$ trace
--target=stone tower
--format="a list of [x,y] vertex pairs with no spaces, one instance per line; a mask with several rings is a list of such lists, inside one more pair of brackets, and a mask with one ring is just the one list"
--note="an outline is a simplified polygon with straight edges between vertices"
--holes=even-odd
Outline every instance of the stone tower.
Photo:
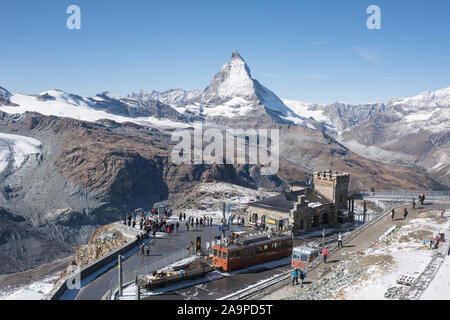
[[342,173],[329,171],[323,171],[319,172],[314,172],[314,186],[315,190],[316,190],[324,195],[335,204],[336,209],[349,209],[347,201],[348,193],[348,189],[350,178],[350,174],[346,173]]

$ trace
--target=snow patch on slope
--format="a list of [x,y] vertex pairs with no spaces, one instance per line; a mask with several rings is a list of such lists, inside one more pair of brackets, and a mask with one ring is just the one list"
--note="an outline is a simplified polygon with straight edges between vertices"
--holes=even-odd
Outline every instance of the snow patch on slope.
[[11,162],[15,168],[20,168],[25,161],[28,156],[34,154],[40,154],[39,148],[41,144],[38,140],[31,138],[23,136],[8,134],[0,133],[0,172],[4,171]]
[[0,293],[0,300],[40,300],[45,297],[46,294],[50,293],[54,286],[54,282],[59,278],[59,274],[33,283],[29,285],[19,287],[14,289],[10,291]]

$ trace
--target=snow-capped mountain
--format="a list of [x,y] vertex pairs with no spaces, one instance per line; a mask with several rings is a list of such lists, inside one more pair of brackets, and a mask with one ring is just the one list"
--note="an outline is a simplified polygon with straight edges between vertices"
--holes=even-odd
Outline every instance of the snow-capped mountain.
[[338,135],[343,131],[347,129],[364,123],[377,114],[384,112],[385,108],[385,104],[378,103],[355,105],[338,102],[328,105],[315,104],[302,102],[293,100],[283,99],[283,102],[293,110],[299,116],[319,122],[326,131],[331,134]]
[[450,119],[450,86],[433,92],[425,92],[410,98],[394,98],[386,104],[380,103],[359,104],[355,105],[338,102],[328,105],[308,103],[293,100],[283,99],[283,102],[300,117],[313,119],[324,124],[330,133],[338,135],[344,131],[363,124],[379,116],[389,117],[390,121],[401,122],[409,127],[409,129],[416,131],[422,129],[437,132],[450,127],[449,123]]
[[10,100],[11,96],[11,93],[7,90],[1,87],[0,88],[0,105],[4,105],[13,106],[13,105]]
[[46,115],[51,115],[61,117],[65,117],[94,122],[103,119],[109,119],[120,123],[127,122],[132,122],[142,125],[150,125],[168,127],[183,127],[187,126],[185,118],[171,107],[151,98],[145,101],[128,97],[122,97],[106,92],[99,94],[94,97],[86,98],[59,90],[50,90],[36,95],[10,94],[9,99],[10,103],[3,103],[0,100],[0,111],[13,114],[22,114],[26,112],[36,112]]
[[446,108],[450,107],[450,86],[439,90],[428,92],[430,91],[423,92],[418,95],[414,97],[408,98],[393,98],[389,104],[393,106],[399,105],[416,107],[417,108],[424,108],[435,107],[439,108],[442,107]]
[[328,105],[322,105],[289,100],[282,101],[301,117],[312,119],[322,124],[322,129],[354,152],[368,158],[387,163],[396,163],[405,165],[415,165],[425,168],[429,174],[445,184],[450,185],[450,86],[433,92],[425,92],[410,98],[394,98],[386,104],[380,103],[353,105],[339,102]]
[[218,117],[232,119],[238,117],[247,117],[255,111],[265,110],[270,117],[277,122],[307,126],[307,122],[284,104],[282,100],[271,91],[265,87],[256,80],[252,78],[250,70],[247,64],[237,51],[232,53],[230,61],[224,64],[220,71],[216,74],[208,87],[203,91],[187,91],[180,89],[175,89],[164,92],[158,92],[154,91],[150,93],[142,92],[130,95],[130,97],[141,99],[153,98],[161,101],[171,106],[180,113],[186,116],[198,116],[207,121],[213,121]]
[[444,130],[450,130],[450,86],[433,92],[424,92],[412,98],[395,98],[390,101],[388,105],[388,112],[400,118],[402,122],[412,130],[416,131],[421,130],[427,130],[437,132]]
[[271,91],[262,85],[256,80],[251,77],[251,73],[249,67],[236,50],[232,55],[231,60],[223,66],[219,72],[214,77],[210,84],[203,93],[201,97],[202,102],[213,107],[220,105],[230,105],[230,106],[242,104],[257,105],[262,105],[267,108],[279,113],[284,117],[292,116],[295,117],[295,113],[291,110]]
[[[230,61],[226,63],[214,77],[209,86],[204,90],[186,91],[182,89],[174,89],[163,92],[154,91],[147,93],[143,91],[123,97],[115,95],[109,92],[104,92],[87,98],[57,90],[50,90],[37,95],[10,94],[5,90],[3,103],[0,103],[0,110],[10,113],[23,113],[27,111],[34,111],[46,115],[52,115],[90,121],[97,121],[101,119],[108,119],[120,122],[128,121],[148,125],[161,125],[161,121],[169,121],[165,125],[177,127],[190,125],[194,121],[199,120],[216,123],[235,124],[238,117],[245,122],[253,118],[257,121],[262,117],[268,117],[277,123],[300,125],[316,130],[315,126],[308,121],[298,115],[287,106],[271,91],[251,77],[251,73],[247,64],[237,52],[233,52]],[[10,100],[14,103],[17,108],[11,109]]]
[[426,169],[428,173],[445,184],[450,185],[450,87],[431,92],[425,92],[411,98],[394,98],[383,108],[378,109],[376,113],[369,116],[365,122],[351,127],[338,136],[338,140],[353,151],[365,156],[384,162],[418,165]]
[[181,89],[171,89],[163,92],[153,91],[150,93],[143,91],[138,92],[140,93],[134,93],[129,95],[129,97],[144,101],[151,99],[160,101],[164,103],[173,107],[179,107],[184,106],[193,102],[197,100],[202,93],[201,90],[188,91]]
[[0,98],[7,99],[9,99],[11,95],[9,91],[1,87],[0,88]]

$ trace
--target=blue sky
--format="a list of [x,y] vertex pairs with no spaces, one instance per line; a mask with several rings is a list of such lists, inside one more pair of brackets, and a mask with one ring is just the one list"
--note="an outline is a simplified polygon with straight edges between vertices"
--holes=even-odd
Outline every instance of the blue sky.
[[[36,93],[55,88],[85,96],[107,91],[122,95],[141,90],[164,90],[172,88],[204,89],[223,64],[228,61],[233,50],[238,50],[249,66],[254,77],[281,97],[316,103],[328,103],[343,101],[351,103],[386,102],[393,97],[409,97],[424,91],[436,90],[450,85],[450,1],[379,0],[311,1],[216,0],[152,1],[61,0],[49,1],[2,0],[0,10],[0,85],[13,92]],[[76,3],[81,9],[82,30],[67,30],[66,25],[66,7]],[[381,30],[367,30],[367,7],[373,3],[381,8]]]

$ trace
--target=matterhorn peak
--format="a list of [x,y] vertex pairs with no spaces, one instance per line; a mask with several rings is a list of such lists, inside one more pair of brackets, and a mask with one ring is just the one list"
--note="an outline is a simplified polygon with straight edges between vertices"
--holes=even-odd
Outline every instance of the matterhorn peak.
[[232,52],[231,60],[235,60],[236,59],[244,61],[243,59],[238,52],[238,50],[237,52],[236,50]]

